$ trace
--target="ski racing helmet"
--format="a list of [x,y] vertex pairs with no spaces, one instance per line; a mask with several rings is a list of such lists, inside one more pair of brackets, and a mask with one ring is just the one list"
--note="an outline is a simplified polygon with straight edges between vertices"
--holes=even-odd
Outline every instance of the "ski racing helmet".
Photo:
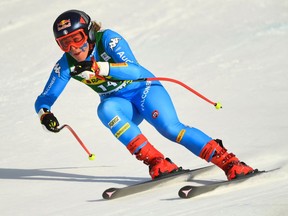
[[[63,51],[68,52],[70,48],[71,44],[72,45],[79,47],[83,45],[87,40],[89,44],[90,43],[95,43],[95,35],[92,26],[91,17],[84,12],[79,10],[68,10],[58,16],[53,25],[53,30],[55,39],[60,47]],[[68,44],[66,38],[67,38],[70,37],[70,44]]]

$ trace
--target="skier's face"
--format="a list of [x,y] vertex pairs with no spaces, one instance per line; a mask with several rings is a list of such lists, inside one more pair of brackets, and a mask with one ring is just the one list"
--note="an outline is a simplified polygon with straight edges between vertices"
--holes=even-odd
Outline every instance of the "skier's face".
[[87,58],[89,50],[89,45],[87,41],[82,45],[84,46],[79,47],[71,46],[69,53],[73,58],[79,62],[83,61]]
[[79,29],[69,34],[56,39],[60,47],[64,52],[68,52],[75,60],[80,61],[84,61],[86,58],[88,54],[89,49],[89,45],[87,41],[88,38],[83,29]]

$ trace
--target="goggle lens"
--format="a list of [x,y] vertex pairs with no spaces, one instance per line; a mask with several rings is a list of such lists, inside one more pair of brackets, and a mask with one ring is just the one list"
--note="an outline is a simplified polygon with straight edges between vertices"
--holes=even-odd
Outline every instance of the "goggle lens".
[[56,39],[57,42],[61,49],[65,52],[69,52],[71,48],[71,46],[73,46],[77,48],[82,47],[85,42],[86,42],[88,38],[84,32],[84,30],[83,29],[79,29],[69,34]]

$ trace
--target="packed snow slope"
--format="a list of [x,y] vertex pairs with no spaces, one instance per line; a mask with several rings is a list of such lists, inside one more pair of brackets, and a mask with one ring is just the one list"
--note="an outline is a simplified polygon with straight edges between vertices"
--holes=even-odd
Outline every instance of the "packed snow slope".
[[[288,210],[288,173],[287,160],[288,147],[287,143],[288,125],[288,60],[288,0],[223,0],[135,1],[131,0],[113,1],[75,1],[1,0],[0,5],[1,80],[0,87],[0,214],[4,216],[34,216],[123,215],[127,216],[138,215],[208,215],[247,215],[286,215]],[[119,187],[149,179],[147,167],[133,157],[129,153],[100,122],[95,112],[100,98],[87,87],[72,80],[53,107],[53,111],[61,124],[67,123],[73,127],[91,152],[95,153],[96,157],[95,161],[89,161],[87,155],[69,131],[65,129],[57,134],[49,133],[44,131],[34,110],[34,101],[41,92],[55,63],[62,54],[53,38],[52,25],[56,17],[64,11],[72,8],[84,10],[94,19],[101,22],[104,28],[109,28],[119,32],[128,40],[139,62],[158,76],[175,78],[194,88],[212,100],[222,102],[224,108],[218,111],[212,106],[176,84],[163,82],[175,104],[179,117],[185,124],[199,128],[214,138],[221,138],[227,148],[248,164],[259,169],[280,169],[232,187],[221,188],[211,193],[188,200],[177,199],[177,191],[184,183],[177,184],[113,201],[103,201],[101,197],[102,191],[108,187]],[[181,146],[164,139],[149,125],[143,122],[141,129],[153,144],[176,163],[186,168],[196,168],[207,164],[206,162],[193,155]],[[218,168],[200,177],[207,180],[225,180],[224,173]]]

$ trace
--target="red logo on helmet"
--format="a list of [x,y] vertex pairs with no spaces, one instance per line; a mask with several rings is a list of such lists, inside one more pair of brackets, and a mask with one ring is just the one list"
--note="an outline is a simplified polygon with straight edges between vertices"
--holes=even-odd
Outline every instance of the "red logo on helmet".
[[69,27],[71,27],[71,22],[69,18],[68,20],[64,20],[60,21],[57,25],[57,30],[59,31]]
[[86,24],[86,23],[85,19],[81,16],[80,21],[81,24]]

